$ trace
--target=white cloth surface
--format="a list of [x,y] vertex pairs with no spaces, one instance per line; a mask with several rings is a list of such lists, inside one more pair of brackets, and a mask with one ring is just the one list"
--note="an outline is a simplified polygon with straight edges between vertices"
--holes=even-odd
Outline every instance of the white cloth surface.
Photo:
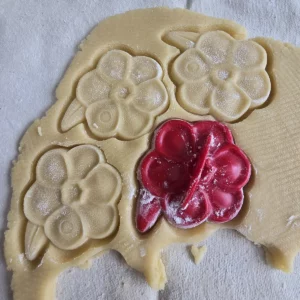
[[[105,18],[127,10],[157,6],[186,7],[198,12],[216,17],[231,19],[236,21],[247,28],[250,37],[259,36],[267,36],[300,46],[299,26],[300,22],[300,2],[296,0],[205,0],[177,1],[159,0],[150,1],[142,0],[56,0],[50,1],[28,0],[0,0],[0,165],[1,169],[0,176],[0,300],[11,299],[10,284],[11,275],[6,270],[3,254],[4,232],[6,228],[6,217],[10,203],[10,177],[11,161],[16,158],[18,143],[28,125],[34,120],[42,116],[55,100],[54,94],[55,88],[76,51],[80,42],[96,24]],[[300,258],[296,258],[294,274],[287,275],[266,265],[263,259],[263,252],[238,234],[230,231],[220,231],[206,242],[209,251],[199,266],[193,264],[185,246],[173,246],[166,250],[163,255],[168,277],[168,282],[165,290],[158,293],[149,288],[141,275],[128,267],[120,256],[114,252],[108,253],[94,261],[91,270],[72,269],[67,271],[59,277],[57,292],[57,300],[96,300],[159,299],[163,300],[200,299],[212,300],[217,299],[249,300],[258,299],[278,299],[295,300],[300,298]]]

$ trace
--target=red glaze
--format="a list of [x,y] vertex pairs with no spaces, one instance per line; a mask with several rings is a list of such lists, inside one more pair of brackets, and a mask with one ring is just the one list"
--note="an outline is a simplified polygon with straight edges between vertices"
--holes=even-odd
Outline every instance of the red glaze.
[[178,119],[165,122],[156,132],[154,143],[154,149],[147,154],[141,161],[138,174],[141,187],[137,202],[136,219],[137,229],[141,232],[146,232],[155,224],[161,214],[172,224],[179,228],[192,228],[206,221],[221,223],[230,221],[237,215],[242,206],[244,197],[243,188],[249,180],[251,172],[251,165],[246,155],[234,143],[232,135],[228,127],[221,123],[212,121],[203,121],[191,123]]

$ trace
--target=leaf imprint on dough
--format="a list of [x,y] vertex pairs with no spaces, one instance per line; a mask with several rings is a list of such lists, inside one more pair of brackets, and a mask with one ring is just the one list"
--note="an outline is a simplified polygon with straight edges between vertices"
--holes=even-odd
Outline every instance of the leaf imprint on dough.
[[80,123],[84,121],[85,117],[85,107],[76,99],[74,99],[71,103],[67,110],[68,111],[66,111],[61,123],[61,127],[62,131],[66,131],[72,128]]
[[46,237],[44,232],[43,227],[34,224],[29,221],[28,222],[26,227],[25,240],[25,254],[27,259],[31,261],[36,259],[46,245],[48,241],[47,237]]

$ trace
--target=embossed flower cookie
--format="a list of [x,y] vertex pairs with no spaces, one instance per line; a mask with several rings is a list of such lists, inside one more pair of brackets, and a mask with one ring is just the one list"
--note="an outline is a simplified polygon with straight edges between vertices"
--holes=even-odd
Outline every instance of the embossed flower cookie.
[[[226,228],[237,230],[252,242],[265,246],[268,262],[277,269],[291,272],[294,259],[300,248],[300,232],[295,225],[295,216],[299,215],[300,160],[297,156],[300,138],[298,85],[287,86],[287,82],[300,81],[297,65],[300,61],[300,49],[268,38],[247,39],[245,29],[233,22],[209,17],[180,9],[155,8],[128,12],[108,19],[95,28],[80,47],[57,89],[57,101],[42,119],[35,121],[27,131],[20,145],[20,155],[12,170],[13,192],[5,241],[5,255],[8,268],[13,271],[12,284],[14,299],[30,300],[54,299],[56,278],[65,269],[80,265],[110,249],[117,250],[131,267],[143,273],[150,286],[155,289],[164,289],[167,278],[163,262],[160,256],[162,250],[174,243],[196,244],[204,240],[219,229]],[[201,255],[194,246],[192,252]]]

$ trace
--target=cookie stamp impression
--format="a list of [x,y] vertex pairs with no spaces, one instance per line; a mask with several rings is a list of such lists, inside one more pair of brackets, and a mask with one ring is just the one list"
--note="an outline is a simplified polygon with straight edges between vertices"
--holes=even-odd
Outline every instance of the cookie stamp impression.
[[110,249],[117,250],[131,267],[143,273],[148,283],[155,289],[163,289],[167,280],[165,269],[160,255],[162,250],[173,243],[198,244],[222,227],[237,230],[248,239],[265,247],[268,262],[278,269],[291,272],[294,259],[300,248],[299,216],[300,170],[300,133],[299,114],[300,50],[284,43],[265,38],[247,40],[245,30],[234,22],[208,17],[183,9],[156,8],[132,11],[109,18],[98,25],[83,42],[56,91],[57,100],[44,117],[30,125],[19,146],[20,153],[12,171],[13,192],[5,237],[5,255],[8,268],[13,271],[12,285],[15,300],[55,299],[55,285],[58,275],[67,268],[83,265],[90,259]]
[[89,72],[82,77],[79,82],[76,91],[76,98],[71,103],[62,120],[61,126],[63,131],[66,131],[80,123],[86,121],[90,130],[97,138],[102,139],[116,136],[123,140],[136,138],[148,132],[153,125],[155,117],[163,112],[166,108],[168,104],[168,99],[166,90],[161,81],[162,74],[162,70],[159,64],[150,57],[142,56],[133,57],[125,51],[117,50],[111,50],[102,56],[95,70]]
[[[171,32],[165,37],[171,44],[177,46],[184,51],[174,62],[171,72],[171,76],[179,87],[177,96],[178,100],[182,107],[191,112],[202,115],[210,114],[220,120],[230,122],[236,120],[245,114],[249,109],[253,109],[262,105],[267,99],[271,89],[269,76],[265,70],[267,62],[267,54],[263,47],[253,41],[237,41],[224,31],[210,31],[200,36],[196,33],[182,32]],[[183,38],[187,39],[191,38],[190,43],[182,43]]]
[[121,194],[121,178],[119,174],[113,167],[106,163],[102,152],[94,146],[84,145],[75,147],[68,151],[60,148],[48,151],[39,159],[36,169],[36,180],[26,193],[24,199],[24,213],[28,221],[25,237],[25,254],[28,260],[35,260],[48,240],[60,249],[69,250],[76,249],[86,242],[89,238],[100,239],[107,237],[117,228],[118,218],[116,206]]

